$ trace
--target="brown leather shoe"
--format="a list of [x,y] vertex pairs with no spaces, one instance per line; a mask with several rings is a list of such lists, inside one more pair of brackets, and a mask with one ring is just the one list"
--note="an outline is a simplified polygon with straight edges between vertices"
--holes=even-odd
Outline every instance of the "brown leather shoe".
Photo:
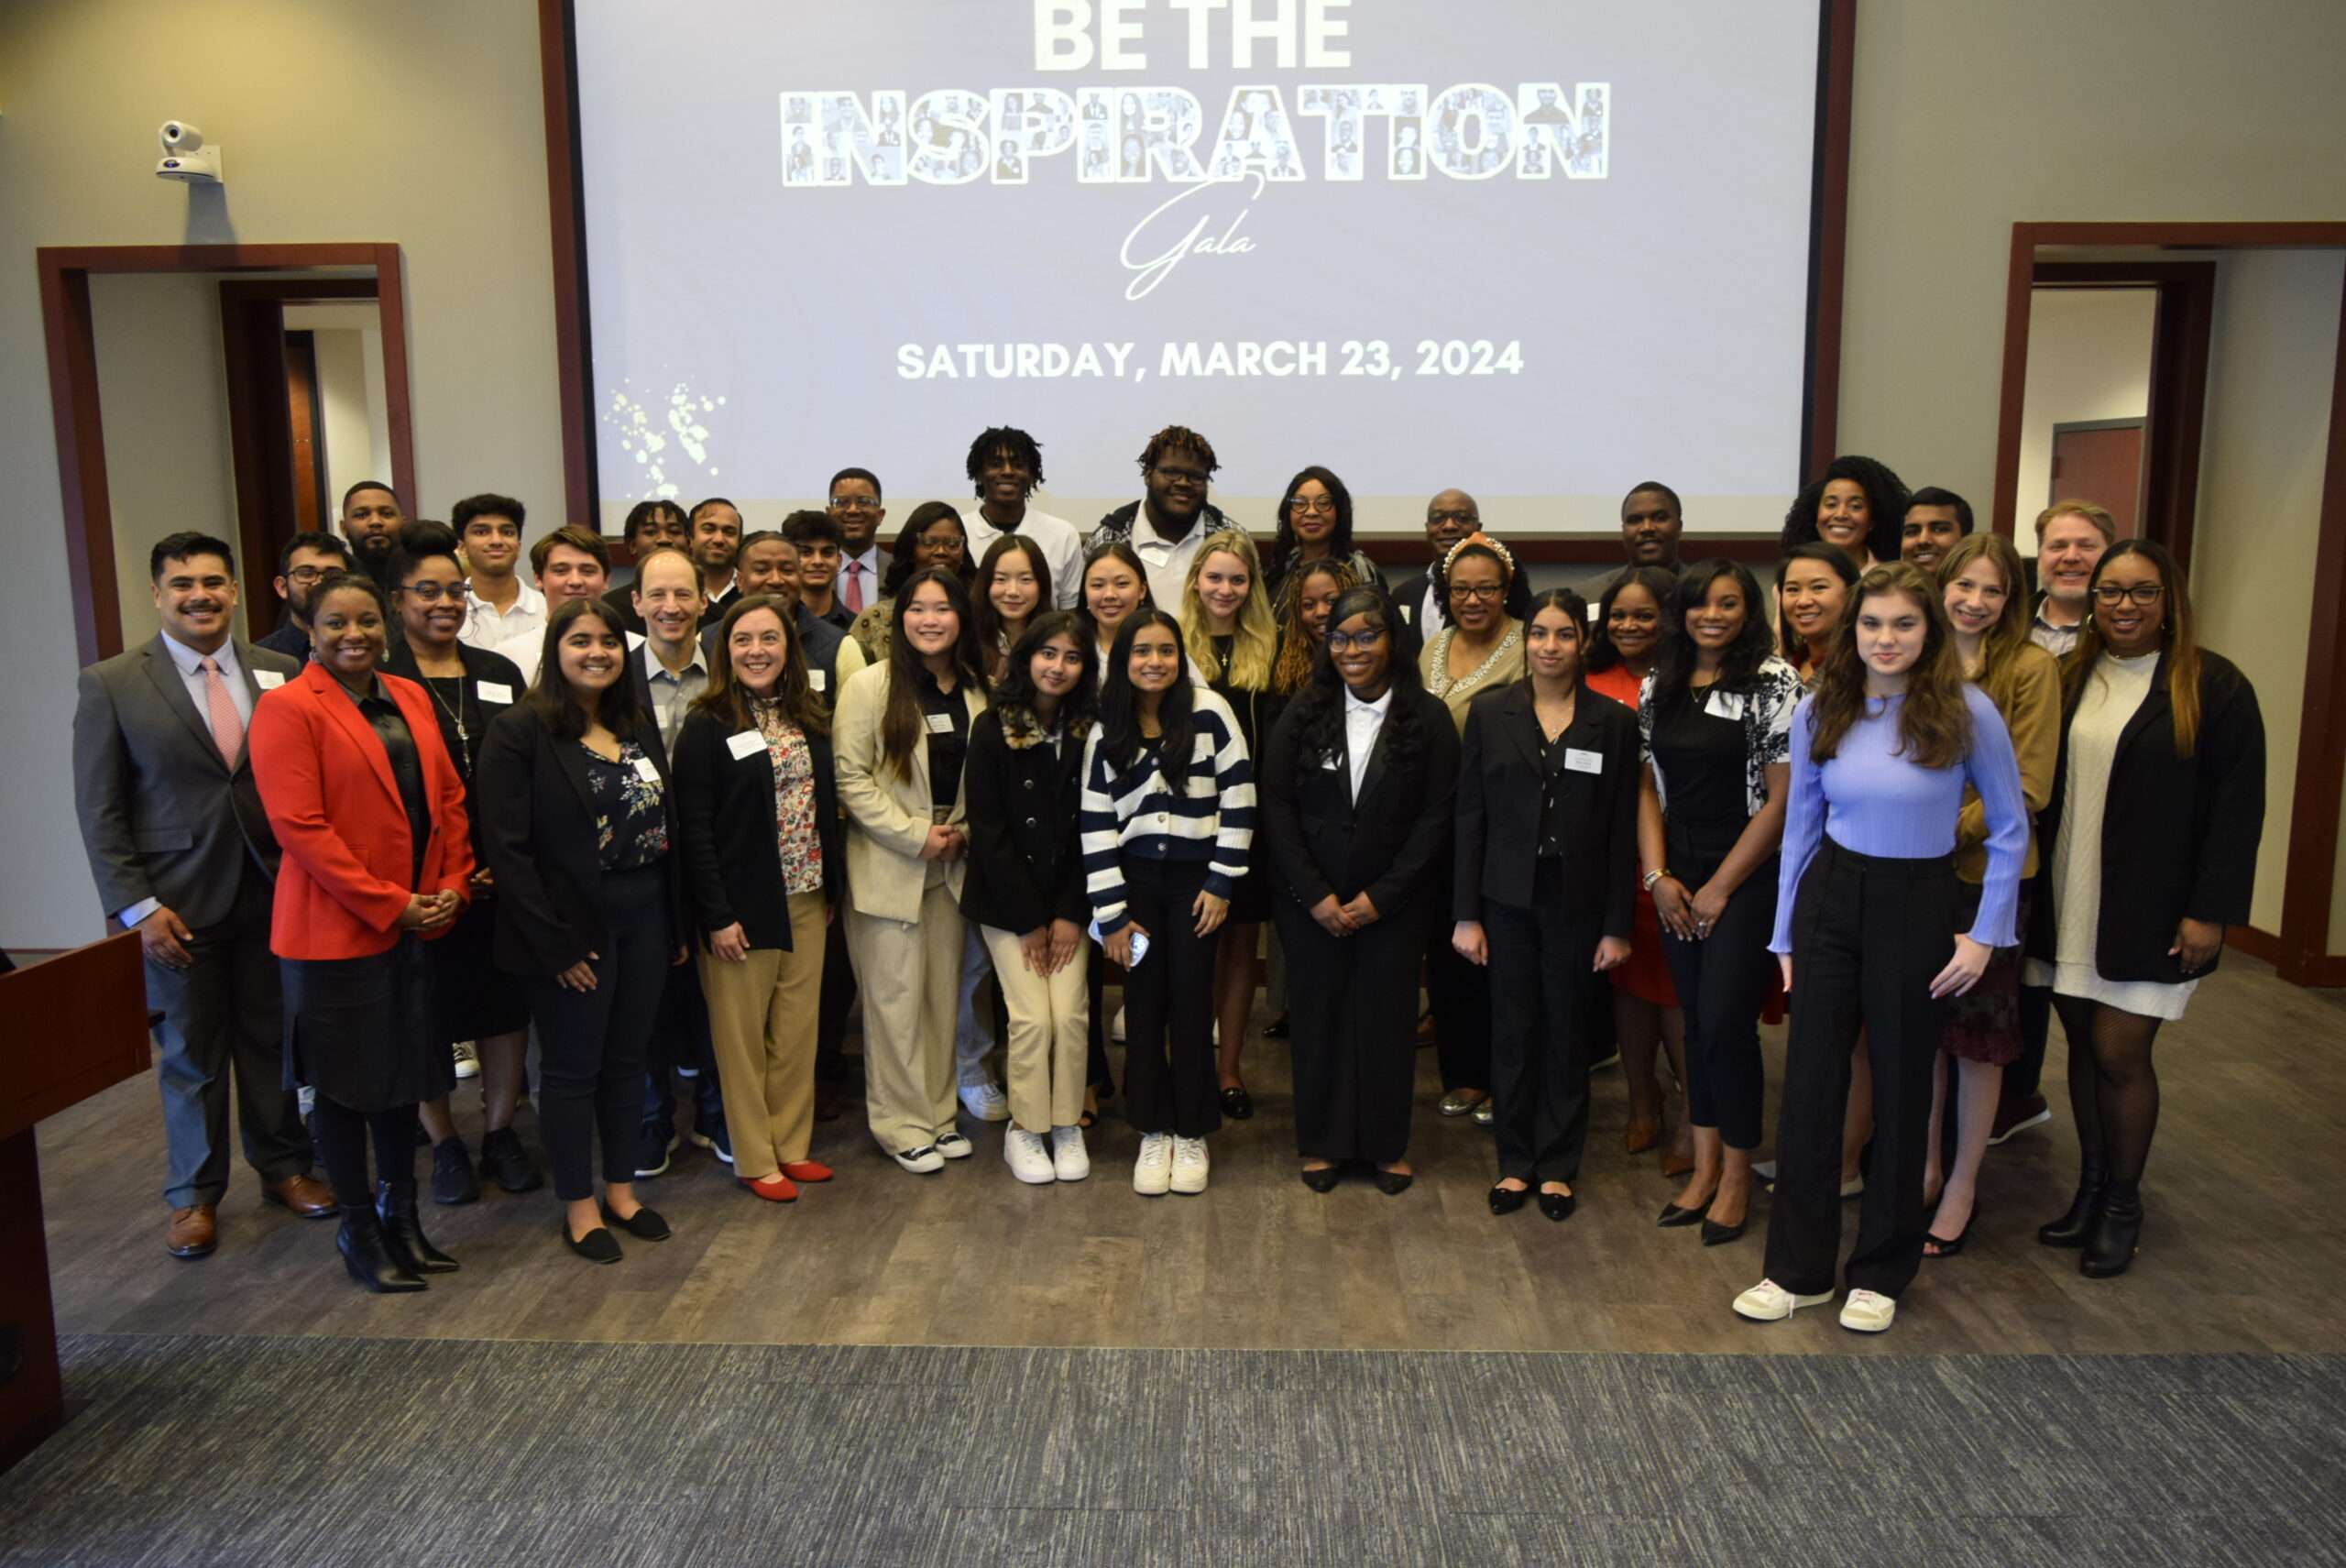
[[837,1090],[830,1084],[818,1080],[815,1085],[813,1114],[815,1120],[824,1122],[838,1121],[841,1115],[841,1108]]
[[167,1234],[167,1249],[172,1255],[184,1259],[199,1258],[211,1254],[216,1246],[216,1211],[214,1205],[195,1205],[174,1210]]
[[282,1205],[299,1217],[313,1219],[334,1216],[340,1213],[340,1207],[330,1188],[308,1175],[296,1175],[264,1184],[263,1194],[265,1200]]

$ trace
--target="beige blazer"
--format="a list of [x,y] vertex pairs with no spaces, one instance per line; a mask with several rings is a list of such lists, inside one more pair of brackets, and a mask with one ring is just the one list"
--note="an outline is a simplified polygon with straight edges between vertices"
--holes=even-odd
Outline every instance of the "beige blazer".
[[[833,733],[839,800],[847,820],[846,847],[850,906],[866,915],[909,923],[917,921],[929,865],[918,857],[935,818],[926,743],[914,748],[908,777],[900,778],[882,762],[880,724],[889,692],[890,666],[882,663],[867,666],[844,683],[834,712]],[[979,683],[964,683],[959,690],[971,720],[987,707],[987,696]],[[965,864],[953,861],[947,867],[948,883],[958,902]],[[966,778],[948,820],[966,820]]]

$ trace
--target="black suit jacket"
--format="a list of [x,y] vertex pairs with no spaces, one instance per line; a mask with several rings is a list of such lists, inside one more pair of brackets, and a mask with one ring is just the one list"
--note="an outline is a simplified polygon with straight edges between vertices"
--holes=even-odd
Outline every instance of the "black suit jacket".
[[609,607],[626,630],[640,636],[646,635],[645,622],[633,606],[633,585],[632,581],[607,590],[601,597],[601,602]]
[[[1262,829],[1280,889],[1308,910],[1331,894],[1344,902],[1365,891],[1382,917],[1426,902],[1439,914],[1447,891],[1437,885],[1441,857],[1448,846],[1458,768],[1457,733],[1442,702],[1420,690],[1397,691],[1366,766],[1357,804],[1351,798],[1349,757],[1340,714],[1337,746],[1331,753],[1305,755],[1310,744],[1302,729],[1313,704],[1299,696],[1273,726],[1257,778]],[[1405,703],[1415,723],[1413,752],[1404,766],[1391,766],[1391,745]]]
[[[557,740],[531,707],[516,706],[489,725],[477,764],[482,837],[498,888],[494,961],[510,973],[552,977],[608,947],[607,932],[595,910],[600,874],[595,815],[584,754],[577,741]],[[685,929],[683,881],[674,846],[676,828],[674,784],[655,726],[647,717],[640,744],[661,773],[672,848],[657,863],[664,877],[674,934]]]
[[[1418,624],[1425,597],[1431,586],[1432,575],[1431,567],[1397,585],[1389,590],[1403,630],[1397,641],[1397,654],[1403,653],[1414,663],[1424,644],[1442,625],[1439,619],[1422,627]],[[1506,613],[1518,622],[1529,620],[1532,596],[1527,574],[1519,570],[1510,581],[1505,598]]]
[[[742,758],[729,750],[732,729],[709,711],[696,708],[680,729],[674,758],[675,825],[690,904],[704,947],[709,935],[739,922],[750,948],[790,950],[793,947],[788,900],[778,857],[773,773],[763,745]],[[839,904],[845,873],[843,834],[836,799],[834,762],[828,736],[808,732],[806,736],[814,780],[815,818],[821,849],[826,902]]]
[[[476,864],[488,865],[477,803],[477,760],[488,726],[529,690],[516,664],[504,655],[460,642],[456,646],[472,707],[466,710],[475,766],[465,781]],[[411,646],[403,640],[391,645],[383,663],[384,672],[424,684]],[[509,695],[501,701],[493,693],[500,686]],[[488,684],[489,695],[484,695],[483,683]]]
[[1013,748],[1003,733],[999,712],[990,707],[972,721],[963,776],[970,844],[959,907],[970,920],[1022,937],[1059,917],[1084,927],[1091,919],[1079,842],[1078,812],[1083,745],[1072,740],[1058,750],[1044,744]]
[[[2183,918],[2226,926],[2247,924],[2265,805],[2265,738],[2257,699],[2250,683],[2229,660],[2201,651],[2200,719],[2193,757],[2176,754],[2173,707],[2166,689],[2167,661],[2163,655],[2146,697],[2122,731],[2105,796],[2099,852],[2101,884],[2095,966],[2106,980],[2176,983],[2190,978],[2169,950]],[[2031,952],[2049,959],[2055,952],[2059,889],[2048,851],[2033,904]],[[2063,742],[2049,802],[2038,819],[2040,843],[2055,845],[2068,786],[2070,711],[2063,718]]]
[[[1454,916],[1458,921],[1481,921],[1485,899],[1521,908],[1532,906],[1543,795],[1548,778],[1531,686],[1528,680],[1479,695],[1468,705],[1457,799]],[[1566,768],[1560,797],[1564,914],[1602,919],[1602,935],[1627,940],[1634,934],[1637,883],[1637,829],[1639,782],[1639,731],[1636,712],[1609,697],[1584,688],[1576,700],[1573,718],[1562,738],[1568,747],[1596,755],[1601,768],[1595,773]]]

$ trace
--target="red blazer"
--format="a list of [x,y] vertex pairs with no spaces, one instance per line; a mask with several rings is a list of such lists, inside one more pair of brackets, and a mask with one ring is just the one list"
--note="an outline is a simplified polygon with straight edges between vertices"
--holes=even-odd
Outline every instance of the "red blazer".
[[413,855],[410,826],[386,751],[371,726],[336,679],[312,662],[293,679],[259,696],[247,733],[250,762],[264,806],[285,855],[275,888],[271,949],[280,957],[302,959],[350,959],[385,952],[399,940],[397,922],[414,892],[453,890],[466,898],[474,862],[463,784],[445,749],[429,694],[414,681],[379,675],[416,740],[433,827],[423,855],[421,887],[406,886]]

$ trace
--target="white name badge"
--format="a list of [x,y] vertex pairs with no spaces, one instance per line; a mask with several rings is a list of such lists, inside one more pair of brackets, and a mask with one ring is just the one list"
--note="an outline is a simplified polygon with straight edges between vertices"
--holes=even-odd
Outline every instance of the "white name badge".
[[256,684],[260,690],[274,689],[283,685],[285,677],[280,672],[256,669],[253,673]]
[[513,699],[511,687],[507,684],[482,680],[476,683],[477,696],[481,701],[510,705]]
[[1601,609],[1601,601],[1593,601],[1588,604],[1587,610],[1587,620],[1593,625],[1599,621]]
[[660,773],[655,765],[649,757],[639,757],[633,764],[635,772],[639,778],[647,783],[656,784],[660,783]]
[[746,730],[729,737],[726,746],[734,759],[745,759],[754,755],[764,754],[767,751],[767,744],[762,733],[756,730]]
[[808,676],[811,689],[818,693],[826,692],[828,687],[828,673],[820,668],[809,668]]
[[1740,720],[1744,712],[1744,700],[1741,694],[1714,690],[1710,694],[1706,706],[1707,711],[1716,717],[1730,720]]
[[1600,775],[1603,771],[1603,758],[1600,752],[1576,748],[1567,748],[1565,754],[1565,767],[1570,771]]
[[951,717],[943,713],[926,716],[926,724],[927,731],[932,734],[948,734],[952,732],[954,728]]

